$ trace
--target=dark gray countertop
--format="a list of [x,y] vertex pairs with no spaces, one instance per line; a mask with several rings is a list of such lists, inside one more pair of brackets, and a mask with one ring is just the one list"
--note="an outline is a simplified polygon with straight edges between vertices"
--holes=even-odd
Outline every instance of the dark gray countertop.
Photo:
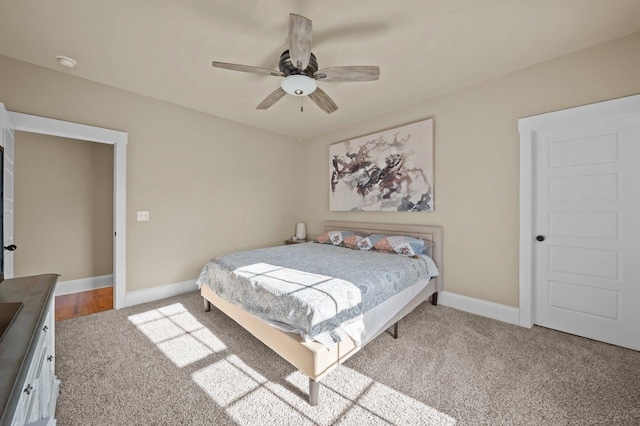
[[22,302],[23,306],[0,342],[0,410],[2,414],[0,418],[0,425],[10,424],[22,391],[21,387],[25,379],[36,348],[38,332],[46,319],[46,309],[54,296],[55,287],[59,275],[55,274],[42,275],[9,279],[0,283],[0,303],[7,302]]

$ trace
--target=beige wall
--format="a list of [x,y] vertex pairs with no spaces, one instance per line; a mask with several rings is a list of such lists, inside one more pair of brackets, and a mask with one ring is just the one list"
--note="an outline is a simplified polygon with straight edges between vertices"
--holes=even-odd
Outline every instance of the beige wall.
[[[137,290],[194,279],[206,261],[213,256],[234,250],[278,244],[293,233],[295,223],[301,219],[293,208],[299,204],[300,144],[292,139],[121,90],[0,56],[0,100],[9,110],[124,131],[129,133],[127,178],[127,291]],[[151,221],[136,222],[136,210],[150,210]]]
[[15,211],[14,238],[20,248],[15,254],[14,265],[16,277],[51,272],[60,273],[63,281],[111,274],[113,262],[112,238],[113,222],[113,146],[24,132],[16,132],[15,169]]
[[[310,234],[318,234],[322,220],[333,219],[398,223],[425,223],[442,225],[444,229],[445,290],[459,294],[518,307],[518,279],[519,137],[516,124],[519,118],[551,111],[639,93],[640,89],[640,32],[632,35],[505,76],[336,131],[303,141],[306,146],[302,163],[306,172],[305,191],[302,216],[307,222]],[[329,213],[328,146],[332,143],[418,120],[433,116],[435,125],[435,213]]]
[[[127,291],[193,279],[207,258],[233,250],[279,244],[292,233],[296,221],[307,221],[310,235],[318,234],[323,219],[442,224],[445,231],[445,288],[449,291],[513,306],[518,304],[518,149],[517,118],[640,92],[640,33],[614,41],[518,72],[299,143],[281,136],[0,56],[0,99],[10,110],[128,131]],[[329,213],[328,208],[328,144],[417,120],[427,117],[435,118],[435,180],[436,212],[423,214],[399,213]],[[151,210],[151,222],[135,222],[136,210]]]

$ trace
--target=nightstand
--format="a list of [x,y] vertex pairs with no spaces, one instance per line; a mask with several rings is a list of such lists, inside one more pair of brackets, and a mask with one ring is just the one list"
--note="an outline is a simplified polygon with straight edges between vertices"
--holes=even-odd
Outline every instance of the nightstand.
[[305,243],[309,240],[299,240],[301,239],[295,240],[295,241],[291,239],[284,240],[286,245],[302,243]]

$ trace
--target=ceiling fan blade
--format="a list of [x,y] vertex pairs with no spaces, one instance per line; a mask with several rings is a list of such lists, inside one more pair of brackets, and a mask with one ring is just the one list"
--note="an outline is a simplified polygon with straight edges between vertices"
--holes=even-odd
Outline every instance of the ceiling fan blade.
[[286,93],[282,88],[278,87],[278,88],[264,99],[256,108],[260,110],[268,109],[270,107],[283,97]]
[[342,67],[336,67],[321,69],[314,73],[314,78],[315,78],[324,82],[348,82],[371,81],[379,80],[380,70],[379,66],[344,66]]
[[329,114],[336,111],[338,107],[332,99],[321,89],[318,86],[308,97],[319,107],[324,111]]
[[294,14],[289,14],[289,47],[290,57],[293,65],[301,71],[307,68],[310,59],[312,35],[312,21],[300,15]]
[[225,69],[250,73],[256,74],[271,75],[279,77],[283,77],[285,73],[278,71],[265,68],[236,64],[228,63],[213,61],[212,66]]

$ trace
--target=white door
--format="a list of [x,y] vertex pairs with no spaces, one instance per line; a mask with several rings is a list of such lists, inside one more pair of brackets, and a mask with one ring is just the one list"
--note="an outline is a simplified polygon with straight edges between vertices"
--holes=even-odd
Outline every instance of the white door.
[[537,132],[534,141],[534,228],[537,235],[534,241],[534,322],[539,325],[629,348],[640,350],[640,115]]
[[4,155],[3,162],[4,166],[3,175],[4,179],[3,192],[3,238],[4,260],[4,278],[13,278],[13,259],[15,247],[14,242],[14,161],[15,135],[11,125],[9,116],[4,104],[0,103],[0,124],[2,135],[0,138],[1,143],[4,149]]

